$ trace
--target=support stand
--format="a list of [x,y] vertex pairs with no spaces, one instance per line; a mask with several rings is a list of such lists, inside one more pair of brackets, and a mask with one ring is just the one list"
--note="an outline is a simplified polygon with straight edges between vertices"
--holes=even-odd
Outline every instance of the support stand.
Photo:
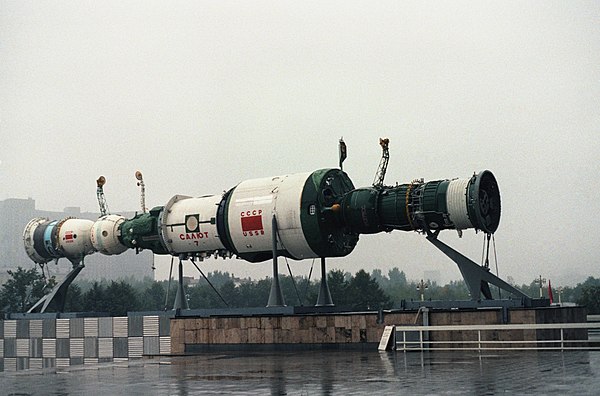
[[320,289],[316,305],[314,306],[334,306],[327,280],[327,275],[325,257],[321,257],[321,276],[322,274],[321,280]]
[[477,301],[481,300],[481,295],[488,300],[493,300],[489,286],[490,283],[495,286],[512,294],[517,297],[521,298],[526,302],[530,302],[532,299],[522,292],[506,282],[489,272],[489,268],[485,268],[479,265],[439,240],[437,238],[439,230],[434,233],[428,232],[427,239],[430,242],[457,264],[471,295],[471,299]]
[[57,312],[63,313],[66,301],[66,295],[69,287],[76,277],[85,266],[82,257],[81,261],[73,263],[73,268],[69,274],[46,295],[36,302],[26,313],[34,313],[36,309],[41,306],[39,313],[45,313],[50,304],[54,301]]
[[173,309],[176,310],[185,309],[189,309],[189,307],[185,293],[183,282],[183,270],[182,257],[179,257],[179,269],[178,284],[176,296]]
[[166,294],[165,300],[164,311],[167,311],[170,292],[170,287],[172,279],[173,264],[174,258],[175,257],[171,256],[170,270],[169,275]]
[[273,215],[272,220],[272,243],[273,265],[273,275],[269,297],[267,307],[278,307],[285,306],[284,298],[281,289],[278,274],[278,268],[277,241],[277,221],[275,215]]

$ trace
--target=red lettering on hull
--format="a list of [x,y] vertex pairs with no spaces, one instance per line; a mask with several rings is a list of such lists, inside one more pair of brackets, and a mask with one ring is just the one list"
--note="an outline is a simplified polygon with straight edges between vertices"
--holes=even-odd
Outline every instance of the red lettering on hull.
[[257,209],[259,210],[253,209],[255,210],[242,211],[241,213],[241,217],[246,217],[253,216],[262,215],[262,209]]
[[208,232],[194,232],[196,233],[191,233],[179,234],[179,238],[182,240],[196,240],[206,238],[208,238]]
[[245,236],[255,236],[264,235],[264,230],[258,230],[256,231],[244,231],[243,234]]

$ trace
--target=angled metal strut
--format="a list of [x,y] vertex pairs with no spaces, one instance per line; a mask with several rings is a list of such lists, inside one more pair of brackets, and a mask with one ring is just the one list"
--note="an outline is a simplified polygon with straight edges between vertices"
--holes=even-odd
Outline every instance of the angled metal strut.
[[45,313],[51,303],[55,303],[56,312],[63,313],[66,301],[66,296],[70,285],[85,266],[82,258],[80,262],[73,263],[73,268],[69,274],[59,283],[52,289],[52,291],[44,296],[33,305],[26,313],[32,313],[37,311],[40,313]]
[[468,258],[442,242],[437,238],[439,231],[435,233],[428,232],[426,239],[430,242],[457,264],[471,295],[471,299],[477,301],[481,300],[481,296],[488,300],[493,300],[490,289],[489,284],[493,285],[512,294],[516,297],[521,298],[526,302],[530,302],[531,298],[522,292],[490,272],[488,268],[480,266]]

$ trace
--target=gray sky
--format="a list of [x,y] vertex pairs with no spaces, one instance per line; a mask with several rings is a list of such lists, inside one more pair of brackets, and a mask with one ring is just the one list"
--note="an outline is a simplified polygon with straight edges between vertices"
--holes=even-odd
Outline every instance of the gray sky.
[[[344,167],[357,187],[371,184],[380,158],[379,136],[390,137],[391,158],[386,183],[466,177],[479,170],[492,169],[500,185],[503,213],[496,239],[500,275],[524,284],[541,274],[557,286],[600,276],[597,221],[600,211],[600,5],[599,1],[515,2],[419,2],[177,1],[28,2],[0,0],[0,199],[34,197],[39,209],[60,210],[69,205],[96,212],[95,180],[100,174],[107,176],[106,194],[111,211],[134,210],[140,205],[133,172],[140,168],[146,177],[148,206],[164,205],[173,194],[201,195],[219,193],[246,179],[307,171],[337,165],[337,140],[343,135],[350,153]],[[330,267],[348,270],[400,267],[412,279],[423,277],[423,271],[441,270],[444,281],[461,278],[456,266],[418,234],[400,232],[362,237],[355,251],[347,258],[330,260]],[[206,270],[221,269],[240,275],[266,276],[271,264],[249,264],[239,260],[210,261],[203,266]],[[468,230],[460,241],[452,230],[444,232],[440,238],[479,262],[483,236]],[[307,274],[311,261],[289,262],[295,274]],[[159,260],[159,275],[168,273],[168,259]]]

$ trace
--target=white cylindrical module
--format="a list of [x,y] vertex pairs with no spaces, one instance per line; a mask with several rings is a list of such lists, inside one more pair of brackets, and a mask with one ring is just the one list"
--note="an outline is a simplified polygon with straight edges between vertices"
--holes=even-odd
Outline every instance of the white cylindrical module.
[[456,179],[449,182],[446,197],[447,210],[450,221],[452,222],[457,230],[467,229],[473,227],[473,225],[468,213],[467,196],[467,189],[471,179]]
[[231,195],[227,212],[227,223],[230,236],[234,248],[238,253],[268,251],[272,249],[272,229],[271,225],[278,185],[283,181],[281,177],[254,179],[245,181],[236,186]]
[[194,253],[205,252],[209,254],[215,251],[223,250],[224,246],[219,237],[217,230],[217,210],[222,198],[220,195],[212,195],[194,198],[180,195],[175,195],[163,209],[162,214],[160,228],[161,235],[164,245],[171,254]]
[[73,261],[81,260],[84,256],[95,252],[90,239],[90,232],[94,222],[90,220],[71,218],[67,218],[59,221],[55,220],[50,221],[44,218],[35,218],[28,223],[23,234],[25,249],[27,254],[34,262],[42,264],[54,259],[67,258]]
[[58,250],[62,252],[64,256],[70,259],[80,259],[89,254],[94,253],[94,248],[92,244],[90,234],[94,222],[90,220],[71,218],[67,218],[60,222],[56,225],[57,231],[57,237],[56,241]]
[[312,173],[300,173],[285,176],[277,191],[277,197],[275,201],[275,209],[277,221],[278,236],[284,248],[293,257],[297,259],[314,258],[318,257],[309,245],[304,234],[301,216],[301,203],[305,186]]
[[120,231],[120,226],[125,220],[124,216],[116,215],[106,215],[101,217],[95,222],[93,224],[90,235],[91,242],[94,249],[103,254],[108,255],[116,255],[121,253],[128,249],[127,247],[120,243],[119,239]]
[[229,234],[234,248],[238,253],[259,252],[270,252],[272,248],[272,216],[276,215],[278,227],[278,249],[287,251],[292,258],[298,259],[316,257],[315,254],[309,246],[303,233],[300,213],[302,193],[306,182],[311,173],[301,173],[276,177],[256,179],[245,181],[236,186],[230,198],[227,218]]

